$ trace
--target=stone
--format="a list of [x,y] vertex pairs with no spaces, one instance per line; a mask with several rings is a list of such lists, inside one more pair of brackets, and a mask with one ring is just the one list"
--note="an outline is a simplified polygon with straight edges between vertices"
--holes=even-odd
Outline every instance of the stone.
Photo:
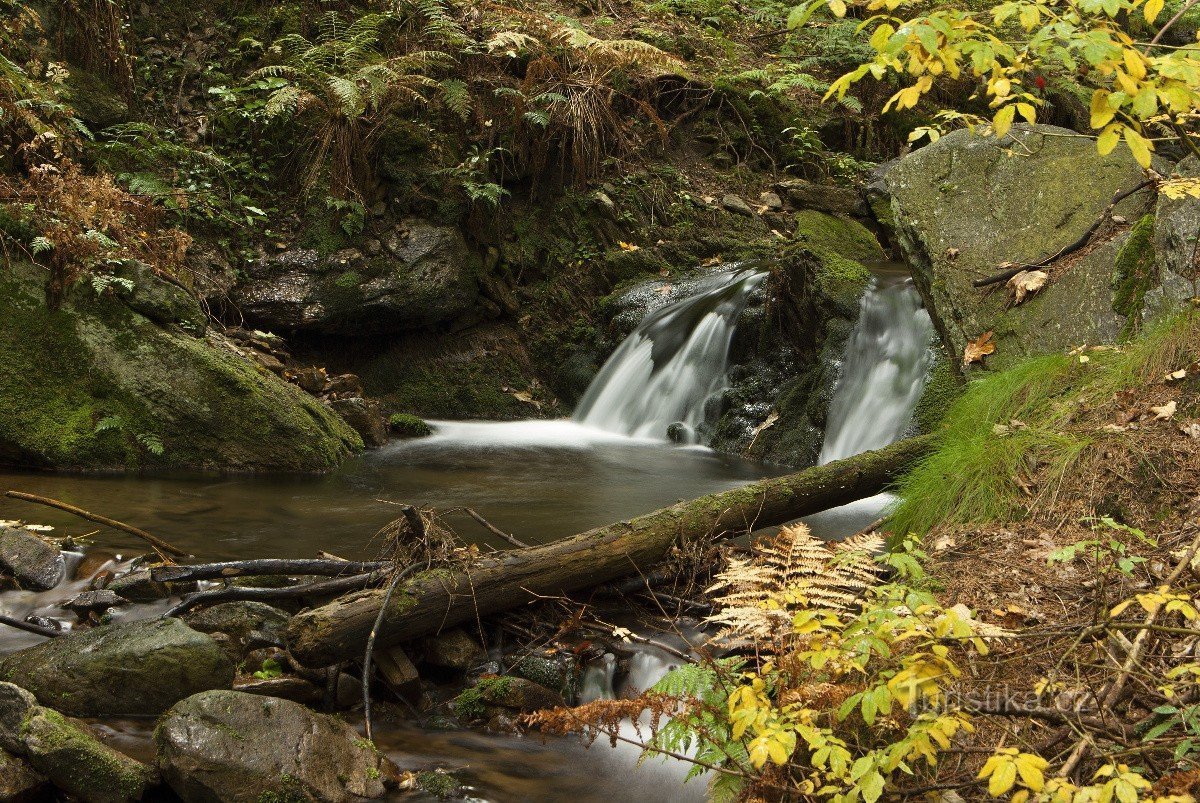
[[774,192],[767,191],[760,194],[759,201],[760,205],[771,211],[778,211],[782,210],[784,205],[780,196]]
[[363,387],[360,378],[354,374],[340,374],[328,378],[324,391],[329,394],[351,396],[363,396]]
[[166,783],[187,803],[255,803],[262,800],[314,800],[343,803],[362,798],[381,798],[385,793],[384,779],[394,777],[397,769],[343,721],[312,712],[296,702],[232,691],[210,691],[193,696],[177,704],[162,718],[155,732],[158,766]]
[[23,587],[38,590],[49,590],[58,585],[65,575],[65,560],[60,550],[27,530],[11,527],[0,527],[0,568],[6,569],[13,574]]
[[7,803],[32,803],[36,800],[45,800],[49,782],[47,778],[36,771],[26,761],[0,749],[0,801]]
[[[1156,203],[1153,246],[1159,284],[1145,293],[1145,303],[1151,315],[1166,313],[1179,308],[1181,301],[1192,297],[1196,291],[1194,282],[1200,272],[1200,199],[1189,196],[1179,199],[1171,199],[1161,193]],[[1179,163],[1174,172],[1183,177],[1200,177],[1200,162],[1192,155]]]
[[11,683],[0,682],[0,749],[19,755],[22,751],[21,726],[38,706],[37,700],[32,693]]
[[351,427],[357,431],[367,447],[372,448],[384,445],[388,438],[388,429],[380,404],[377,400],[358,397],[332,399],[327,402],[331,409],[344,419]]
[[90,580],[99,572],[116,563],[116,555],[106,550],[98,549],[88,550],[88,551],[76,567],[73,574],[73,579],[77,581]]
[[62,606],[85,618],[91,613],[99,613],[114,607],[128,605],[128,600],[108,589],[83,592],[66,603]]
[[116,577],[109,582],[106,589],[131,602],[145,603],[157,601],[168,597],[170,592],[166,584],[153,581],[149,568],[129,572],[123,575]]
[[395,413],[388,417],[389,429],[393,435],[403,438],[411,438],[428,436],[433,432],[432,427],[418,416],[402,413]]
[[188,627],[180,619],[166,618],[102,626],[56,638],[9,655],[0,664],[0,676],[33,693],[39,702],[73,716],[156,716],[186,696],[209,689],[229,687],[234,675],[234,665],[213,639]]
[[466,313],[479,298],[472,253],[460,229],[411,217],[403,219],[381,239],[381,253],[368,259],[354,249],[340,251],[327,258],[310,249],[295,249],[266,257],[250,269],[246,281],[233,291],[233,299],[249,320],[262,327],[281,332],[305,331],[352,335],[394,333],[446,323]]
[[774,188],[782,197],[787,199],[796,209],[811,209],[831,213],[860,216],[865,216],[868,212],[866,201],[860,193],[854,189],[814,183],[799,179],[791,179],[777,183]]
[[455,714],[465,721],[477,721],[489,719],[497,713],[496,709],[506,709],[510,712],[526,712],[565,706],[562,695],[524,678],[508,676],[494,676],[479,679],[476,684],[460,693],[453,703]]
[[473,638],[460,628],[455,628],[430,637],[425,642],[424,662],[432,666],[461,671],[466,671],[486,661],[487,653]]
[[236,677],[233,683],[233,690],[246,693],[289,700],[303,705],[317,707],[323,702],[324,690],[311,682],[294,675],[283,675],[272,678],[261,679],[250,675]]
[[725,210],[729,212],[747,217],[755,217],[756,214],[753,208],[743,199],[738,195],[730,193],[723,196],[721,200],[721,207]]
[[116,268],[114,275],[127,280],[132,284],[133,290],[117,295],[129,308],[162,326],[174,326],[195,337],[203,336],[207,328],[208,319],[198,299],[182,286],[167,280],[158,274],[147,264],[137,260],[127,260]]
[[569,702],[574,699],[577,692],[578,680],[578,660],[574,654],[566,651],[525,654],[508,670],[510,675],[530,680],[546,688],[559,694]]
[[[959,130],[892,163],[882,178],[882,191],[888,199],[899,245],[913,268],[914,279],[947,350],[959,359],[968,341],[993,330],[997,351],[985,359],[988,367],[1001,369],[1026,356],[1062,352],[1082,344],[1102,344],[1117,339],[1127,321],[1113,309],[1114,262],[1127,233],[1094,246],[1088,253],[1068,256],[1069,268],[1051,272],[1051,284],[1019,306],[1012,306],[1005,290],[986,292],[973,286],[973,280],[998,273],[1006,262],[1032,263],[1052,255],[1077,240],[1094,223],[1116,194],[1142,182],[1143,172],[1124,147],[1102,158],[1090,141],[1062,128],[1017,124],[1003,140]],[[1121,202],[1115,213],[1129,220],[1139,220],[1147,210],[1149,194],[1142,191]]]
[[158,773],[153,769],[100,742],[85,724],[65,717],[57,711],[39,705],[22,725],[23,756],[33,768],[44,774],[59,789],[86,803],[122,803],[141,800],[147,791],[159,783]]
[[253,601],[237,601],[218,604],[200,611],[185,615],[184,620],[189,627],[201,633],[213,634],[220,632],[229,636],[242,646],[248,645],[256,633],[270,637],[272,643],[278,642],[291,615],[280,609],[264,603]]
[[309,366],[289,371],[289,378],[304,391],[314,395],[324,392],[328,381],[325,369],[314,366]]
[[[6,367],[0,375],[0,462],[41,468],[88,469],[194,468],[233,471],[328,471],[361,445],[361,438],[326,406],[255,364],[234,341],[212,330],[199,337],[150,319],[111,294],[97,295],[87,281],[70,287],[57,311],[46,307],[44,269],[15,259],[0,274],[0,363]],[[145,446],[151,436],[162,448],[153,450]],[[100,419],[111,424],[98,429]]]
[[803,210],[795,214],[795,238],[822,255],[832,254],[866,264],[882,262],[885,258],[883,250],[873,233],[861,223],[849,217],[816,210]]

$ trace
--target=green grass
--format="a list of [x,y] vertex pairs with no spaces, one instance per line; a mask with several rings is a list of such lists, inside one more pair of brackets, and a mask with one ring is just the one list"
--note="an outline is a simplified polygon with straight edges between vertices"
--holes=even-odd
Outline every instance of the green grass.
[[937,434],[939,446],[898,483],[899,502],[893,507],[888,524],[890,532],[923,534],[939,524],[966,524],[1010,520],[1023,517],[1024,508],[1030,501],[1014,478],[1032,474],[1035,468],[1043,479],[1042,494],[1051,493],[1084,452],[1102,434],[1095,429],[1071,425],[1081,412],[1109,401],[1116,392],[1161,379],[1167,372],[1187,365],[1200,355],[1200,315],[1184,314],[1151,326],[1144,335],[1120,350],[1090,352],[1086,363],[1075,356],[1055,355],[1032,358],[1002,372],[971,382],[962,396],[950,407]]

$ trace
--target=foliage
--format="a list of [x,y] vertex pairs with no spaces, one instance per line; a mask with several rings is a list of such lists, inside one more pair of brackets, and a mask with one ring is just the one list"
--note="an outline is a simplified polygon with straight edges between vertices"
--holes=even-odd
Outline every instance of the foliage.
[[[910,82],[895,92],[883,108],[913,109],[936,85],[969,78],[980,88],[975,96],[993,110],[990,125],[996,137],[1003,137],[1018,116],[1031,123],[1036,120],[1048,76],[1065,76],[1091,90],[1090,127],[1097,132],[1097,148],[1102,155],[1111,152],[1122,139],[1136,160],[1148,169],[1159,132],[1180,138],[1194,152],[1195,123],[1200,115],[1200,45],[1165,46],[1160,41],[1175,20],[1162,21],[1164,0],[1012,0],[992,5],[934,4],[919,0],[860,0],[853,7],[866,15],[874,57],[835,81],[826,96],[842,97],[853,84],[869,75],[879,79],[892,73]],[[838,18],[848,14],[845,0],[812,0],[795,8],[789,24],[802,25],[815,10],[827,6]]]

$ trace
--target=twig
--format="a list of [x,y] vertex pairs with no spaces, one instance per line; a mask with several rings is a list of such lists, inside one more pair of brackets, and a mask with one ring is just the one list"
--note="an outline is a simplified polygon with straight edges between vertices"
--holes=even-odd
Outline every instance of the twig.
[[56,638],[64,635],[62,631],[37,625],[4,615],[0,615],[0,623],[25,632],[49,638]]
[[529,545],[521,541],[514,536],[504,532],[490,523],[474,510],[470,508],[463,508],[464,512],[490,532],[516,547],[521,548],[527,548]]
[[1175,15],[1164,24],[1147,45],[1144,52],[1148,52],[1158,44],[1167,31],[1187,13],[1198,0],[1186,0],[1182,5]]
[[187,551],[177,548],[141,529],[101,515],[90,512],[61,501],[29,493],[10,490],[4,494],[10,498],[31,502],[59,509],[85,519],[91,521],[124,531],[146,541],[165,559],[164,553],[178,557],[184,557],[190,555]]
[[189,565],[158,566],[151,569],[152,579],[156,582],[173,582],[218,579],[243,576],[288,575],[333,576],[358,575],[388,568],[391,564],[383,561],[353,562],[338,560],[306,559],[254,559],[248,560]]
[[1007,281],[1023,271],[1030,269],[1045,268],[1055,261],[1084,247],[1121,201],[1150,185],[1155,183],[1153,179],[1146,179],[1130,189],[1117,193],[1095,221],[1080,238],[1051,255],[1032,263],[1015,265],[994,275],[973,281],[973,286],[979,288]]
[[[371,714],[370,682],[372,671],[372,659],[376,638],[386,614],[392,596],[400,581],[417,567],[413,564],[394,574],[381,601],[380,609],[368,637],[365,648],[363,666],[362,685],[364,708],[365,734],[368,741],[373,741],[373,732]],[[425,522],[413,506],[407,505],[402,508],[403,514],[418,539],[424,539],[426,531]]]
[[197,592],[186,596],[178,603],[163,615],[169,617],[177,616],[202,603],[255,600],[260,601],[270,601],[330,595],[358,590],[372,586],[386,578],[384,572],[373,572],[316,583],[309,583],[283,588],[258,588],[234,586]]

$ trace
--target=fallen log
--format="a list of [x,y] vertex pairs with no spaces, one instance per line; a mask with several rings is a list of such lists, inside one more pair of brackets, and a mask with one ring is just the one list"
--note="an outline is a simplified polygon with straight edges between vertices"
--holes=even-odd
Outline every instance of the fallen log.
[[380,561],[356,562],[333,559],[251,559],[247,560],[187,565],[168,565],[151,567],[151,577],[156,582],[176,582],[220,579],[247,576],[291,575],[316,576],[337,576],[356,575],[381,570],[388,567],[391,563]]
[[[464,570],[436,569],[416,574],[397,587],[376,630],[376,648],[387,647],[545,596],[566,593],[648,571],[679,539],[733,537],[875,495],[888,488],[904,469],[931,450],[933,436],[920,436],[872,452],[678,504],[626,521],[601,527],[549,544],[509,551],[480,561]],[[292,618],[285,636],[292,655],[306,666],[319,667],[361,656],[379,614],[385,591],[371,588],[303,612]]]

